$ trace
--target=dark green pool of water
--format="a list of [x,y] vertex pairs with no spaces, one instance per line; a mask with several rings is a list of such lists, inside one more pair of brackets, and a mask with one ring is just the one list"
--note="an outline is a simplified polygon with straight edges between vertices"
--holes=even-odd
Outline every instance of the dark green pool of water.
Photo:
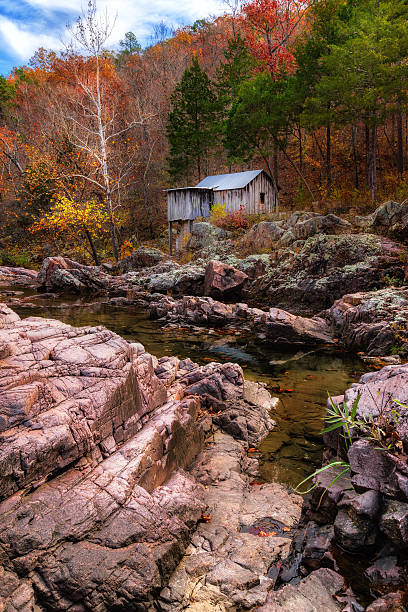
[[321,433],[328,391],[333,395],[341,394],[364,370],[364,364],[354,356],[331,349],[304,349],[279,348],[260,342],[254,337],[243,337],[238,334],[204,330],[200,333],[183,330],[162,330],[158,322],[149,320],[147,310],[131,307],[119,307],[98,303],[84,305],[80,300],[71,299],[69,304],[64,297],[64,303],[41,300],[41,306],[35,309],[14,308],[22,317],[37,316],[56,318],[74,326],[93,325],[104,325],[128,340],[141,342],[149,352],[159,357],[166,355],[176,355],[181,358],[189,357],[202,365],[211,361],[240,363],[247,379],[265,383],[281,401],[273,416],[277,426],[260,445],[261,456],[260,463],[262,477],[267,481],[275,481],[294,486],[321,464],[323,447]]

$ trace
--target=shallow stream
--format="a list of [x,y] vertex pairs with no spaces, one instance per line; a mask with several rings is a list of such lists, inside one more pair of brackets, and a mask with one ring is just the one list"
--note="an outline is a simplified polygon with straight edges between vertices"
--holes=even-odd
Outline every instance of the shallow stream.
[[[260,446],[261,477],[266,481],[277,481],[290,486],[295,486],[321,464],[323,446],[321,432],[328,391],[334,396],[343,393],[350,383],[356,381],[367,368],[358,358],[335,349],[279,348],[261,342],[252,336],[246,336],[221,330],[204,330],[200,332],[192,332],[184,329],[171,331],[162,329],[157,321],[150,321],[146,310],[134,307],[117,307],[97,302],[84,304],[80,299],[68,301],[65,297],[63,302],[40,299],[38,308],[12,307],[21,317],[38,316],[58,319],[75,326],[92,325],[103,325],[130,341],[142,342],[148,352],[160,357],[166,355],[175,355],[181,358],[189,357],[197,363],[204,364],[211,361],[236,362],[242,366],[247,379],[264,383],[274,396],[279,397],[281,401],[273,416],[277,425]],[[30,295],[30,290],[24,290],[25,295]]]

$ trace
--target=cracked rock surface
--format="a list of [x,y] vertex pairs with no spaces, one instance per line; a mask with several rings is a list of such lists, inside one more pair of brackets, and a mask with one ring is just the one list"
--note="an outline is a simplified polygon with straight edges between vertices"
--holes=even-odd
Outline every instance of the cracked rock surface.
[[[194,588],[194,599],[207,609],[247,609],[264,602],[275,578],[268,575],[271,566],[286,555],[290,542],[288,534],[264,538],[251,532],[252,525],[267,516],[291,528],[300,515],[300,500],[276,484],[255,485],[258,463],[248,452],[274,425],[269,415],[276,402],[262,386],[245,382],[239,365],[212,363],[202,367],[188,360],[166,357],[159,360],[145,352],[141,344],[131,344],[103,327],[74,328],[61,322],[33,317],[22,320],[5,305],[0,305],[0,456],[2,472],[0,514],[0,610],[27,612],[47,610],[88,611],[182,609],[186,601],[174,585],[183,581],[187,594]],[[212,517],[209,523],[200,521],[203,513]]]

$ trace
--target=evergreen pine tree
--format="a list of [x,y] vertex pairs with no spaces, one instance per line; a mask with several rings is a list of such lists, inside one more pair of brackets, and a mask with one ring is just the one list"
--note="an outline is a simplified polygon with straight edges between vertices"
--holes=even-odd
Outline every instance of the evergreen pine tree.
[[176,87],[171,97],[172,108],[169,114],[167,129],[170,149],[168,159],[170,175],[175,179],[186,178],[192,179],[194,175],[200,181],[203,173],[208,167],[209,158],[216,145],[216,136],[219,106],[214,86],[206,73],[201,69],[197,57],[194,57],[191,65],[184,73],[180,82]]
[[372,194],[372,200],[376,200],[377,188],[377,127],[383,124],[389,114],[406,102],[406,92],[408,81],[408,69],[405,60],[408,54],[408,32],[406,27],[407,7],[403,1],[393,1],[366,0],[351,10],[348,23],[344,25],[344,39],[336,44],[330,45],[328,53],[321,58],[322,75],[306,104],[306,113],[318,123],[327,120],[327,113],[330,112],[331,120],[342,126],[359,120],[364,122],[370,132],[370,183]]

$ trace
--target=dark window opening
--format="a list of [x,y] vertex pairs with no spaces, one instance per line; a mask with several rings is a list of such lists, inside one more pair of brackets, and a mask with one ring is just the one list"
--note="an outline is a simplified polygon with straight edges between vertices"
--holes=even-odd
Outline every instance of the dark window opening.
[[262,193],[261,191],[260,196],[260,203],[263,204],[265,203],[265,193]]

